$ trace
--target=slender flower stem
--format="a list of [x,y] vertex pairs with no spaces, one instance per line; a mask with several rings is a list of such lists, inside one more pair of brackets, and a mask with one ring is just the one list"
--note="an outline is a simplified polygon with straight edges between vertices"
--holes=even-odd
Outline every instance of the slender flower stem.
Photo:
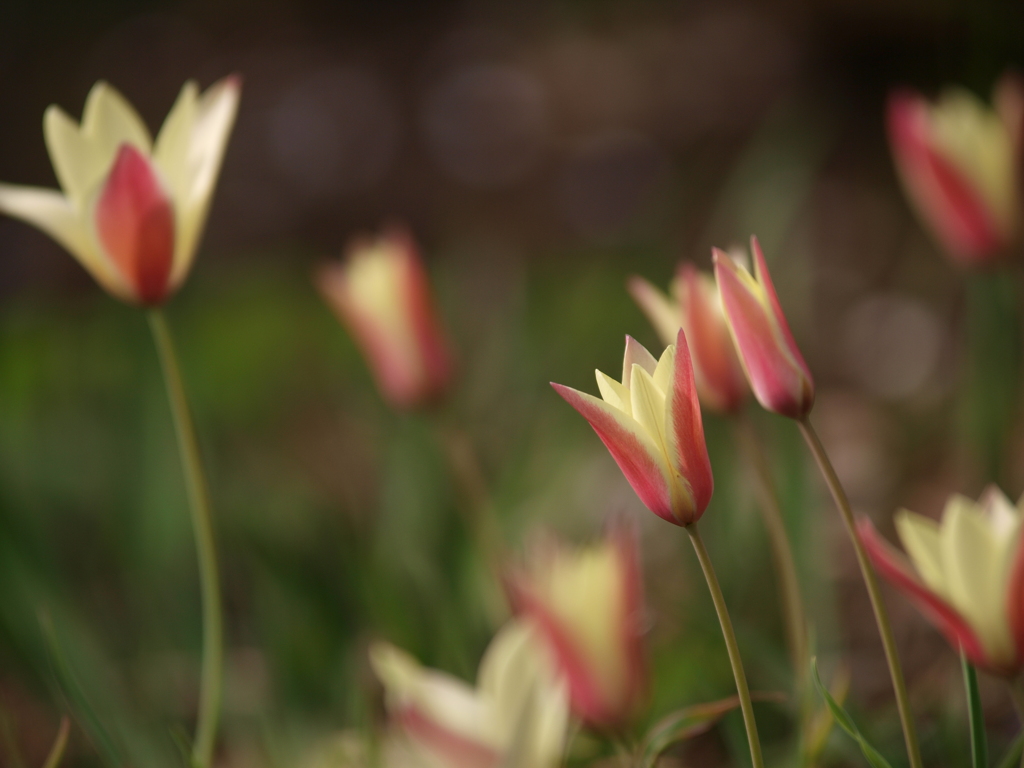
[[176,433],[189,502],[198,558],[203,614],[203,650],[196,732],[193,748],[193,762],[201,768],[209,768],[212,760],[221,702],[223,658],[223,622],[216,548],[209,495],[194,428],[183,385],[173,340],[164,315],[158,307],[149,311],[149,321],[166,385]]
[[691,523],[686,528],[705,576],[720,623],[736,684],[741,709],[750,749],[753,768],[764,768],[762,753],[747,680],[731,620],[713,565],[701,537],[696,523]]
[[[1024,687],[1022,687],[1022,679],[1018,677],[1008,682],[1008,688],[1015,707],[1023,727],[1024,725]],[[1024,768],[1024,752],[1021,753],[1021,766]]]
[[757,478],[756,486],[760,510],[769,538],[785,621],[787,637],[796,683],[796,689],[801,696],[806,691],[810,666],[808,647],[806,617],[793,553],[783,518],[774,479],[758,438],[749,418],[743,413],[734,418],[737,441]]
[[909,704],[908,696],[901,665],[886,608],[882,600],[876,576],[857,532],[853,513],[844,489],[816,432],[807,418],[798,422],[801,431],[821,471],[838,508],[854,548],[863,579],[868,592],[889,668],[911,768],[923,768],[922,759]]

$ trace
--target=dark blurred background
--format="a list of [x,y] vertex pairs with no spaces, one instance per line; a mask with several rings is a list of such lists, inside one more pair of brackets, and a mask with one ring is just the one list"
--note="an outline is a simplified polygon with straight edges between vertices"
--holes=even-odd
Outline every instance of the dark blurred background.
[[[439,667],[470,678],[493,627],[493,605],[455,509],[459,503],[436,438],[436,420],[461,424],[475,439],[511,546],[540,525],[584,540],[612,513],[627,511],[643,523],[656,675],[652,715],[729,692],[731,681],[718,630],[685,540],[642,509],[587,426],[546,388],[550,379],[593,390],[592,368],[616,373],[625,331],[655,347],[655,336],[622,288],[633,272],[666,284],[681,257],[709,266],[709,250],[760,237],[790,321],[820,386],[815,418],[858,507],[883,525],[901,504],[934,516],[952,489],[974,494],[994,479],[1015,499],[1024,486],[1024,437],[1017,425],[1020,339],[1016,272],[970,278],[947,263],[911,214],[896,182],[883,131],[884,96],[896,84],[932,93],[957,82],[985,97],[1003,70],[1024,65],[1024,5],[1016,2],[375,2],[8,2],[0,10],[0,180],[55,187],[40,128],[45,107],[56,102],[77,119],[91,84],[106,78],[136,106],[154,133],[187,78],[206,86],[229,72],[244,76],[242,102],[200,255],[188,283],[169,308],[214,488],[228,608],[229,665],[221,761],[230,766],[294,765],[326,733],[375,722],[377,693],[364,658],[368,639],[386,637]],[[0,753],[5,765],[41,765],[61,711],[79,713],[68,764],[175,765],[174,730],[192,722],[199,640],[198,590],[184,495],[162,383],[141,314],[108,298],[60,247],[23,223],[3,218],[0,229]],[[311,288],[312,267],[339,254],[348,238],[394,221],[407,223],[421,243],[460,357],[461,389],[446,413],[433,418],[392,415],[378,398],[356,350]],[[851,706],[897,767],[902,754],[881,650],[848,544],[789,423],[757,414],[778,473],[823,657],[847,660],[855,672]],[[706,533],[729,596],[756,688],[785,687],[788,674],[764,539],[727,425],[710,416],[707,427],[718,486]],[[900,598],[890,595],[930,763],[966,762],[966,724],[955,655]],[[682,753],[709,766],[745,757],[739,720],[731,719]],[[1015,722],[998,686],[983,680],[994,745],[1009,741]],[[768,708],[765,729],[783,745],[788,726]],[[828,761],[860,760],[838,737]]]

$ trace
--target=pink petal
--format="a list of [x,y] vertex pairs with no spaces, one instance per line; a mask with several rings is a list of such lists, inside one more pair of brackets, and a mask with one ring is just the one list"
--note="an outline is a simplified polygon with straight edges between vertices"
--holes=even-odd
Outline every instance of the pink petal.
[[766,307],[748,284],[748,278],[739,276],[739,268],[728,255],[714,248],[715,273],[724,307],[738,352],[749,382],[759,402],[768,410],[797,419],[803,418],[813,404],[813,386],[802,358],[795,358],[791,352],[792,337],[786,338],[789,330],[780,328],[777,321],[778,303],[773,290],[765,290],[771,307]]
[[122,144],[97,200],[94,213],[98,237],[105,251],[120,270],[140,303],[148,305],[160,304],[167,296],[174,251],[175,233],[174,210],[149,161],[140,151],[130,144]]
[[597,398],[556,383],[551,383],[554,389],[587,420],[609,451],[626,478],[645,506],[660,517],[678,525],[682,524],[673,513],[670,490],[654,445],[646,445],[637,429],[631,429],[627,421],[632,420]]
[[927,114],[928,106],[922,97],[906,91],[897,91],[890,96],[887,111],[887,128],[896,164],[909,194],[919,211],[951,255],[968,265],[987,262],[993,254],[1006,244],[1006,238],[991,215],[982,197],[952,164],[932,145]]
[[433,719],[414,705],[409,705],[397,712],[394,717],[397,723],[407,736],[433,755],[443,760],[453,768],[496,768],[500,761],[500,755],[493,749],[453,731]]
[[880,537],[870,520],[862,519],[857,524],[858,534],[877,571],[888,581],[905,595],[946,638],[955,650],[962,649],[972,663],[979,667],[998,672],[989,661],[982,644],[966,619],[943,599],[925,586],[912,570],[901,553]]
[[718,308],[710,302],[706,290],[701,283],[702,278],[693,263],[685,262],[679,268],[680,302],[683,314],[683,326],[686,330],[699,394],[705,406],[722,413],[735,412],[742,404],[748,391],[746,380],[724,317]]
[[688,347],[684,331],[680,329],[677,335],[672,391],[668,395],[667,409],[674,462],[677,469],[689,485],[695,507],[685,519],[679,520],[680,524],[687,525],[699,519],[710,502],[714,486],[712,471],[703,430],[700,406]]
[[1017,548],[1011,568],[1010,577],[1007,593],[1007,604],[1008,620],[1017,651],[1017,657],[1016,664],[1018,668],[1024,663],[1024,535],[1018,535],[1018,541]]

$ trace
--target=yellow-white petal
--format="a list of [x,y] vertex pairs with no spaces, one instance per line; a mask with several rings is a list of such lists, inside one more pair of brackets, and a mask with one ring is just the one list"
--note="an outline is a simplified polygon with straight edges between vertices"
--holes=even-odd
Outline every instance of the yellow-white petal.
[[103,156],[98,150],[94,142],[81,134],[79,125],[58,106],[50,105],[44,114],[44,138],[54,171],[61,186],[72,205],[81,210],[87,197],[101,181],[109,168],[112,158]]
[[895,518],[895,526],[900,539],[923,582],[933,591],[945,599],[949,599],[940,541],[940,528],[936,522],[928,518],[903,509],[898,512]]
[[190,154],[193,130],[196,119],[198,96],[198,85],[193,81],[187,81],[166,118],[155,141],[153,152],[154,163],[159,170],[170,191],[176,210],[182,210],[189,201],[191,181],[194,175],[190,163]]
[[180,284],[191,267],[202,232],[230,133],[236,117],[240,93],[238,79],[234,76],[223,79],[209,88],[199,100],[191,133],[188,160],[191,177],[183,187],[177,230],[177,239],[171,279],[174,285]]
[[629,282],[629,291],[653,326],[661,341],[667,345],[674,343],[681,324],[681,313],[677,297],[674,302],[664,293],[644,278],[634,277]]
[[632,369],[633,365],[639,365],[649,373],[653,375],[657,365],[657,361],[645,347],[631,337],[627,336],[624,356],[622,384],[627,387],[631,386]]
[[93,86],[87,98],[83,113],[81,131],[83,138],[93,143],[93,150],[104,167],[108,169],[122,144],[131,144],[148,156],[152,152],[152,140],[149,132],[139,115],[126,99],[115,89],[103,80]]
[[674,374],[675,358],[675,349],[674,345],[670,345],[664,351],[656,366],[653,376],[653,382],[664,397],[671,391]]
[[633,364],[630,389],[633,418],[651,437],[661,454],[663,462],[668,466],[668,454],[665,427],[665,395],[657,388],[650,373],[638,364]]
[[82,213],[61,194],[53,190],[6,184],[0,184],[0,211],[29,223],[51,236],[84,266],[102,286],[115,295],[127,301],[133,301],[133,294],[121,275],[101,251]]
[[630,389],[602,372],[598,370],[595,370],[598,387],[602,397],[607,403],[617,408],[628,415],[632,416],[631,400]]

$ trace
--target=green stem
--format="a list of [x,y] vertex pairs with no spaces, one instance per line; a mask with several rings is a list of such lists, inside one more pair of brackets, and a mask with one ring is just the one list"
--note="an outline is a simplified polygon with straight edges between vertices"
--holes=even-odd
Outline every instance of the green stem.
[[983,713],[978,686],[976,670],[961,649],[961,664],[963,673],[969,718],[969,727],[973,768],[988,768],[987,746]]
[[[1024,726],[1024,688],[1022,688],[1022,682],[1020,677],[1008,682],[1009,691],[1015,707],[1021,720],[1022,726]],[[1021,766],[1024,768],[1024,752],[1021,753]]]
[[922,768],[923,765],[913,720],[911,714],[906,686],[898,653],[886,609],[881,597],[876,576],[857,532],[853,513],[848,498],[824,448],[808,417],[798,422],[802,433],[823,475],[842,518],[853,546],[863,579],[868,592],[889,668],[911,768]]
[[193,746],[193,762],[201,768],[209,768],[212,760],[221,702],[223,658],[223,621],[215,540],[209,495],[194,428],[183,385],[173,340],[164,315],[158,307],[149,311],[149,322],[160,361],[171,408],[185,481],[196,545],[200,579],[203,617],[203,642],[200,687],[195,738]]
[[747,416],[740,414],[735,420],[737,439],[749,464],[755,472],[757,479],[756,488],[759,501],[759,507],[769,538],[785,621],[787,638],[796,682],[796,689],[802,697],[808,689],[808,677],[810,670],[810,656],[808,650],[806,618],[793,552],[786,529],[773,476],[752,424]]
[[692,523],[686,527],[705,577],[720,623],[735,681],[741,709],[750,749],[753,768],[764,768],[762,753],[747,680],[731,620],[713,565],[701,537],[696,523]]

